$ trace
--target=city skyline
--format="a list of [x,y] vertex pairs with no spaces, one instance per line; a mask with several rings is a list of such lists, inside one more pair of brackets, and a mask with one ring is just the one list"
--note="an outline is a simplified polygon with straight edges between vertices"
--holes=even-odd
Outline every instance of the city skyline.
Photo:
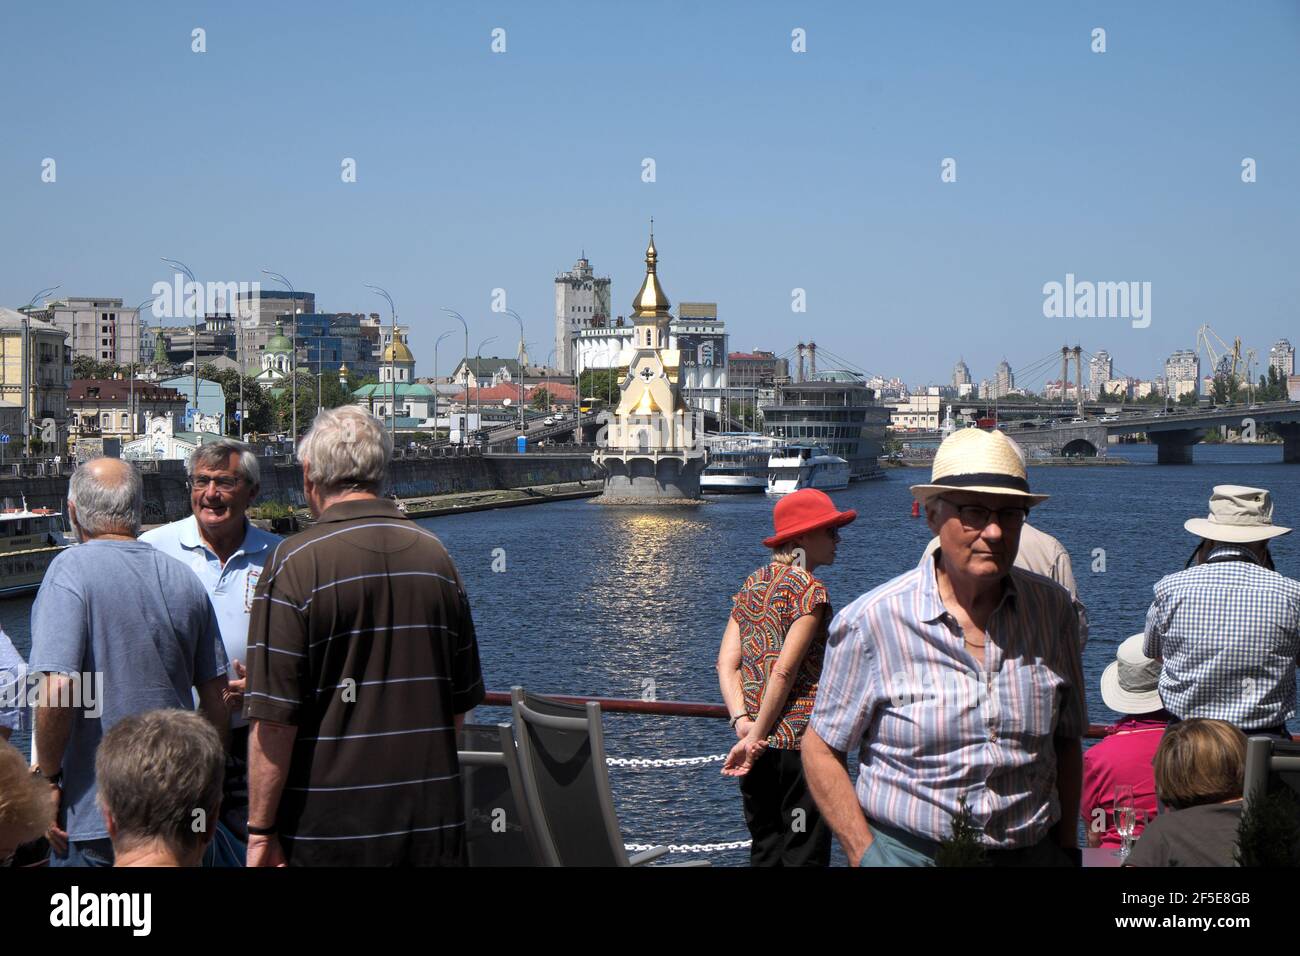
[[[1005,357],[1014,369],[1068,343],[1111,352],[1118,373],[1148,378],[1206,322],[1258,351],[1295,332],[1298,185],[1288,170],[1300,148],[1296,124],[1283,123],[1300,70],[1292,53],[1300,16],[1293,4],[1264,3],[1241,10],[1198,4],[1054,11],[1018,3],[993,12],[962,8],[803,11],[758,3],[739,19],[722,10],[667,8],[655,17],[576,4],[541,11],[515,7],[364,12],[332,3],[303,10],[231,10],[6,8],[0,42],[15,70],[40,79],[8,98],[1,115],[22,135],[0,158],[0,204],[13,224],[0,241],[0,305],[21,308],[36,289],[60,283],[59,296],[119,296],[133,304],[172,275],[158,257],[178,256],[204,281],[250,281],[279,269],[335,312],[388,312],[363,284],[387,286],[420,364],[428,368],[436,335],[453,328],[439,308],[457,308],[482,336],[518,339],[513,318],[490,310],[497,289],[521,316],[540,363],[554,340],[554,279],[583,254],[612,281],[611,314],[628,315],[652,215],[664,284],[673,301],[716,301],[735,351],[787,349],[809,339],[874,374],[942,385],[959,354],[978,383]],[[1043,287],[1070,277],[1094,283],[1150,283],[1148,327],[1120,318],[1046,319]],[[660,70],[628,70],[622,39],[655,49]],[[56,33],[62,46],[59,71],[43,69],[40,38]],[[146,51],[105,72],[97,67],[103,47]],[[807,52],[794,52],[793,30],[805,31]],[[1255,182],[1243,182],[1245,159],[1257,165]],[[808,311],[791,311],[799,289]]]

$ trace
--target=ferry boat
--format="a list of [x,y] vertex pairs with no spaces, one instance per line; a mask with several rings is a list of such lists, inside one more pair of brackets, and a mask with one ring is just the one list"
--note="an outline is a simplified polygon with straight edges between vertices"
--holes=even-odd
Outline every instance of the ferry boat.
[[785,442],[813,442],[848,461],[851,481],[883,477],[884,473],[879,464],[890,416],[890,408],[878,402],[873,390],[865,384],[861,375],[850,371],[832,370],[817,373],[811,380],[777,384],[774,402],[763,407],[763,432]]
[[847,488],[850,478],[850,466],[846,459],[830,454],[822,447],[813,445],[789,445],[772,453],[768,463],[767,494],[772,495],[783,495],[806,488],[814,488],[825,491]]
[[22,508],[5,508],[0,511],[0,598],[15,597],[33,592],[38,589],[50,564],[57,555],[73,544],[68,536],[62,513],[51,509],[40,508],[28,511],[25,501]]
[[708,464],[700,478],[701,490],[706,493],[760,493],[766,489],[768,481],[768,466],[771,455],[781,447],[781,442],[771,437],[753,433],[728,433],[704,438],[709,455]]

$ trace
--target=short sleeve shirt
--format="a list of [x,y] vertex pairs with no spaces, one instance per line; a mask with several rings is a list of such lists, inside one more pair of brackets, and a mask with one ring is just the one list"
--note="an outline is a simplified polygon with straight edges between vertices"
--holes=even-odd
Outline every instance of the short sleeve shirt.
[[[733,599],[733,617],[739,625],[742,655],[742,685],[746,712],[754,717],[759,713],[768,678],[780,655],[788,631],[799,618],[811,614],[820,606],[829,604],[826,587],[805,569],[772,563],[750,575]],[[781,712],[770,735],[770,746],[780,749],[797,749],[812,712],[824,655],[830,610],[828,606],[817,634],[802,661]]]
[[193,688],[226,673],[227,661],[213,607],[199,580],[178,561],[139,541],[92,540],[61,552],[49,566],[32,608],[32,646],[28,671],[77,675],[73,722],[62,765],[69,840],[84,841],[107,837],[108,833],[96,801],[94,758],[103,734],[122,718],[158,708],[194,709]]
[[28,698],[26,676],[26,664],[5,633],[0,629],[0,728],[5,728],[13,732],[26,726],[26,703]]

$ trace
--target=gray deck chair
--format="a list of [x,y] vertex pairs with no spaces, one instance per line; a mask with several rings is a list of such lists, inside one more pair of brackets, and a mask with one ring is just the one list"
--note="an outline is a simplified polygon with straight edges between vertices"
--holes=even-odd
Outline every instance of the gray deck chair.
[[636,866],[667,855],[668,847],[658,846],[630,857],[624,847],[608,777],[599,704],[592,702],[582,706],[528,694],[520,687],[512,687],[511,697],[525,794],[538,832],[545,862],[553,866]]
[[518,755],[510,724],[492,725],[465,724],[458,740],[458,757],[463,779],[466,819],[466,837],[469,865],[476,867],[511,866],[541,866],[544,861],[537,833],[524,796]]
[[1257,736],[1248,738],[1244,778],[1243,811],[1247,809],[1259,794],[1269,792],[1276,782],[1288,786],[1300,796],[1300,742],[1286,741],[1273,737]]

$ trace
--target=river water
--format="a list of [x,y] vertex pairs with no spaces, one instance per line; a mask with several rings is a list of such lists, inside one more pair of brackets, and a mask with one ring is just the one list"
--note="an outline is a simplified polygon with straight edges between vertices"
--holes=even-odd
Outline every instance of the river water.
[[[699,508],[604,507],[584,500],[428,519],[422,523],[441,537],[460,569],[473,605],[486,685],[495,691],[517,684],[536,692],[716,702],[720,699],[714,665],[732,594],[768,553],[760,541],[770,532],[772,501],[763,495],[709,497]],[[1156,466],[1153,445],[1120,445],[1110,451],[1132,463],[1105,467],[1032,467],[1031,486],[1053,497],[1034,512],[1034,524],[1059,539],[1069,551],[1092,628],[1084,660],[1093,723],[1116,720],[1100,699],[1098,679],[1121,641],[1142,629],[1154,581],[1182,567],[1196,542],[1181,527],[1187,517],[1204,516],[1213,484],[1240,484],[1271,489],[1279,524],[1300,525],[1300,467],[1282,464],[1280,446],[1197,445],[1194,466]],[[610,768],[624,836],[629,843],[693,844],[747,839],[736,782],[720,776],[719,764],[667,769]],[[923,520],[911,518],[908,485],[927,479],[929,470],[908,468],[831,495],[839,507],[857,509],[858,521],[844,529],[835,565],[818,570],[836,608],[916,564],[929,536]],[[735,737],[721,720],[605,715],[608,754],[617,757],[683,757],[725,753]],[[0,621],[24,656],[28,650],[30,599],[0,602]],[[1300,578],[1299,535],[1273,542],[1278,571]],[[715,865],[744,865],[747,850],[706,853]],[[504,708],[480,708],[474,718],[480,722],[509,720]]]

